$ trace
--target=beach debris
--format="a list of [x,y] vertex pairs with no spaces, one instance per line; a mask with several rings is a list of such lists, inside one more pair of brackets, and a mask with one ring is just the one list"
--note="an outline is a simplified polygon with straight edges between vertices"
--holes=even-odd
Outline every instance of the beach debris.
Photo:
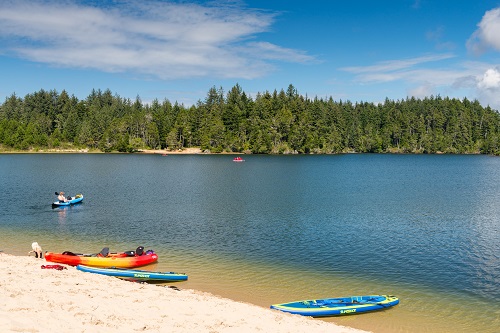
[[41,265],[41,268],[44,269],[52,269],[61,270],[66,269],[68,268],[61,265],[57,264],[54,265]]
[[175,289],[173,290],[180,291],[180,290],[178,287],[174,286],[165,286],[168,288]]

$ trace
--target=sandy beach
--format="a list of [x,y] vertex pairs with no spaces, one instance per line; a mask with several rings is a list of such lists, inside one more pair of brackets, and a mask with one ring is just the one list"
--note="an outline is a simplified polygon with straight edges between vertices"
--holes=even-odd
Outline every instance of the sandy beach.
[[157,154],[166,155],[187,154],[204,154],[202,150],[199,148],[185,148],[181,150],[164,150],[142,149],[138,151],[138,153],[147,154]]
[[320,320],[288,314],[246,303],[238,302],[194,290],[182,290],[182,284],[178,284],[179,290],[163,285],[136,283],[118,279],[113,277],[81,272],[70,266],[62,270],[44,269],[40,266],[53,264],[31,256],[14,256],[0,252],[0,332],[192,332],[320,332],[353,333],[362,331],[325,322]]

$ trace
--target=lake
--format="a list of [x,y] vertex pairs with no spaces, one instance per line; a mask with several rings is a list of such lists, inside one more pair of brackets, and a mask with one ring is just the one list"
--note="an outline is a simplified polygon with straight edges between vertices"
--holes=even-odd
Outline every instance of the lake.
[[[192,288],[265,307],[272,304],[304,299],[370,294],[389,294],[398,296],[401,302],[396,307],[375,313],[320,319],[375,332],[499,332],[500,322],[500,158],[480,155],[389,155],[365,154],[290,156],[247,155],[244,163],[234,163],[231,155],[54,154],[0,154],[0,250],[14,255],[26,255],[35,240],[47,251],[96,253],[106,246],[113,251],[134,250],[139,244],[158,253],[160,261],[148,269],[182,272],[189,275],[189,281],[174,284],[180,288]],[[52,209],[56,191],[84,195],[84,203],[65,209]]]

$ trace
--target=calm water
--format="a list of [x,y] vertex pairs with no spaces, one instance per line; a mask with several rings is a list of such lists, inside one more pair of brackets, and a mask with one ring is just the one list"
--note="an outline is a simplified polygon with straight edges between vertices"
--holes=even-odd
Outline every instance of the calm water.
[[[194,288],[267,307],[271,304],[301,299],[343,296],[355,294],[388,293],[400,296],[401,304],[389,310],[370,314],[326,319],[344,325],[380,332],[498,332],[500,327],[500,172],[500,158],[484,156],[367,155],[303,156],[245,156],[246,163],[232,163],[233,156],[188,156],[77,154],[2,154],[0,158],[0,249],[11,254],[26,255],[32,241],[38,241],[46,251],[99,252],[104,245],[115,251],[135,249],[139,245],[156,250],[161,261],[150,269],[170,270],[188,273],[189,282],[175,284],[182,288]],[[83,193],[84,204],[66,209],[52,209],[50,203],[55,200],[54,192],[62,190],[69,194]]]

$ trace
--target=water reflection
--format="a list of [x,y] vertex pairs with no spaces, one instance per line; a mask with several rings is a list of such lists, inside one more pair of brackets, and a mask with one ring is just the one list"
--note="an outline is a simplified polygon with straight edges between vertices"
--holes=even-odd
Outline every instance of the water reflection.
[[59,224],[62,225],[66,224],[66,220],[67,212],[69,209],[69,207],[61,207],[53,209],[57,211],[57,212]]
[[66,225],[68,218],[69,214],[74,214],[79,211],[83,207],[83,203],[76,203],[78,204],[67,206],[54,207],[53,206],[52,211],[57,213],[58,218],[58,222],[60,226]]
[[[484,295],[500,298],[499,245],[500,195],[500,159],[480,156],[339,155],[333,156],[247,156],[245,164],[235,164],[229,156],[170,156],[167,160],[154,155],[97,155],[31,156],[0,156],[0,182],[4,187],[0,194],[0,243],[5,250],[37,240],[44,248],[57,251],[72,250],[95,252],[106,246],[117,249],[131,249],[141,245],[159,252],[158,269],[186,272],[191,276],[187,285],[263,305],[313,297],[329,297],[371,293],[393,293],[400,297],[401,305],[388,313],[342,319],[358,323],[370,318],[363,327],[380,332],[422,331],[457,332],[474,325],[478,331],[488,332],[488,319],[498,315],[498,305],[485,302]],[[52,193],[46,189],[55,187],[87,195],[85,204],[51,211],[46,207]],[[27,198],[17,194],[20,189],[34,193],[47,193],[47,197]],[[60,165],[64,168],[55,185],[51,170]],[[17,242],[11,241],[4,229],[12,229]],[[389,321],[395,325],[392,331],[385,326]]]

